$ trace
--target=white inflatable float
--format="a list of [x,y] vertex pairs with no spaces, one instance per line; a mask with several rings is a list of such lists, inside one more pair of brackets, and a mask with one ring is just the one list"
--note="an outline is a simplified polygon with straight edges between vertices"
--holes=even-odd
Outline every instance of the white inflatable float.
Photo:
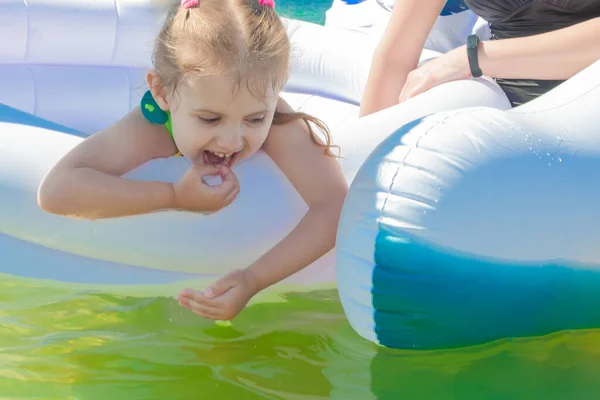
[[[49,284],[74,284],[87,288],[122,289],[131,295],[131,286],[141,287],[147,293],[174,295],[177,288],[190,285],[190,279],[198,287],[233,269],[245,267],[289,232],[306,212],[306,206],[290,184],[267,156],[260,153],[234,168],[243,190],[231,207],[211,216],[173,211],[131,217],[92,221],[71,219],[45,213],[37,207],[36,192],[40,181],[57,160],[88,135],[112,123],[138,104],[145,90],[144,75],[150,64],[151,44],[165,13],[151,0],[12,0],[0,3],[0,211],[0,272],[28,278],[43,279]],[[284,96],[293,106],[320,117],[330,126],[337,144],[342,147],[342,167],[349,182],[369,154],[392,131],[412,120],[438,111],[478,105],[507,109],[509,105],[502,91],[489,79],[477,79],[443,85],[402,105],[361,120],[357,131],[358,105],[368,70],[373,44],[365,35],[288,19],[287,23],[294,49],[292,74]],[[187,162],[179,157],[149,163],[131,173],[130,177],[175,181],[188,167]],[[286,281],[291,284],[310,285],[335,283],[333,252]],[[425,49],[422,59],[439,54]]]
[[[339,28],[358,32],[368,36],[373,43],[378,43],[389,21],[396,0],[333,0],[332,5],[326,12],[325,26]],[[434,51],[444,53],[452,49],[465,44],[467,35],[476,31],[482,39],[489,37],[489,29],[486,21],[476,16],[467,6],[463,0],[448,0],[433,26],[426,40],[424,48]]]
[[508,111],[484,107],[472,107],[433,114],[387,132],[387,137],[367,159],[353,181],[342,213],[337,242],[337,279],[340,296],[351,325],[361,336],[384,346],[408,349],[431,349],[475,345],[498,339],[549,334],[560,330],[600,328],[600,149],[600,60],[550,92],[533,101]]

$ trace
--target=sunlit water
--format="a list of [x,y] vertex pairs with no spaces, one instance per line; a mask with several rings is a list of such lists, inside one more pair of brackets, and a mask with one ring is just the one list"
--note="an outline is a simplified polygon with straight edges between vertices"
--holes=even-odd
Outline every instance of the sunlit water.
[[595,399],[600,388],[600,332],[562,333],[543,338],[509,340],[469,349],[429,352],[385,350],[357,337],[348,325],[334,289],[282,296],[279,302],[258,303],[249,307],[228,327],[203,320],[180,308],[173,298],[138,298],[79,292],[75,289],[61,289],[4,276],[0,281],[0,399],[260,399],[519,399]]
[[[204,320],[179,307],[173,298],[126,297],[44,285],[0,274],[0,399],[133,399],[287,399],[294,400],[337,399],[485,399],[597,399],[600,392],[600,333],[596,331],[558,333],[547,337],[503,341],[469,349],[429,352],[384,350],[358,337],[347,323],[335,289],[289,294],[276,301],[251,305],[228,327]],[[278,8],[283,14],[321,23],[329,2],[307,4],[289,1],[278,1]]]

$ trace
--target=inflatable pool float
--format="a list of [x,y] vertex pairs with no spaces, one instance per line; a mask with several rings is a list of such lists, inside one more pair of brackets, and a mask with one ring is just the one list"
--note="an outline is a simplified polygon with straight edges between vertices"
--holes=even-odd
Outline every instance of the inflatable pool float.
[[[358,32],[368,36],[375,45],[380,39],[387,25],[396,0],[333,0],[332,5],[326,12],[325,26],[339,28]],[[487,37],[487,22],[477,17],[466,5],[463,0],[448,0],[434,24],[426,40],[424,48],[433,51],[444,53],[452,49],[465,44],[466,38],[469,34],[476,32],[483,38]]]
[[364,162],[352,183],[342,212],[337,241],[337,282],[342,303],[351,325],[361,336],[383,346],[407,349],[434,349],[474,345],[505,338],[543,335],[562,330],[600,328],[600,184],[597,177],[600,166],[600,112],[600,60],[592,65],[552,91],[526,104],[508,111],[484,107],[473,107],[441,112],[412,121],[388,136]]
[[[172,295],[193,280],[198,287],[233,269],[245,267],[288,233],[303,216],[307,206],[270,159],[262,151],[234,168],[243,190],[230,207],[212,215],[170,211],[130,217],[92,221],[66,218],[43,212],[37,205],[36,193],[39,183],[56,161],[88,135],[107,126],[138,105],[145,90],[144,74],[149,67],[152,41],[165,13],[151,0],[131,0],[45,1],[27,0],[0,4],[0,186],[0,252],[3,256],[0,272],[30,279],[41,279],[50,284],[73,284],[87,288],[122,289],[131,295],[130,286],[139,286],[149,293]],[[390,133],[413,119],[438,111],[478,105],[507,109],[509,105],[502,91],[488,79],[475,79],[443,85],[402,105],[359,120],[357,106],[368,70],[372,44],[364,35],[286,18],[293,47],[293,68],[284,96],[291,105],[322,118],[331,128],[335,142],[342,147],[342,167],[349,182],[372,150]],[[285,283],[299,287],[335,284],[334,255],[333,251],[313,265],[289,278]],[[183,158],[175,157],[148,163],[127,175],[135,178],[176,181],[189,166]],[[434,56],[435,52],[424,50],[423,59]]]

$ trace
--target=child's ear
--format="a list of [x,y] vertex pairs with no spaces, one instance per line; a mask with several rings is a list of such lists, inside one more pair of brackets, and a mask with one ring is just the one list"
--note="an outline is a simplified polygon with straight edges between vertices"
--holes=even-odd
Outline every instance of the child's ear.
[[151,92],[154,99],[158,105],[163,111],[167,111],[170,109],[169,104],[166,97],[166,92],[157,73],[153,70],[149,70],[146,77],[148,86]]

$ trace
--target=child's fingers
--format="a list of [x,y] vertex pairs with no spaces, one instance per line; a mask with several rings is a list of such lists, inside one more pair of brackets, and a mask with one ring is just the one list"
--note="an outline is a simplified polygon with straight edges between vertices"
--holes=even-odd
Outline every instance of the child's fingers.
[[179,296],[178,300],[179,304],[183,307],[188,309],[196,314],[205,318],[214,319],[219,319],[220,314],[220,310],[216,307],[199,303],[195,301],[188,297]]
[[210,319],[215,320],[221,319],[221,315],[220,310],[215,308],[206,306],[193,301],[189,301],[190,306],[190,310],[196,314],[202,317]]
[[229,182],[234,183],[239,186],[239,183],[237,177],[233,171],[230,168],[223,166],[220,173],[221,177],[222,177],[223,183]]
[[197,173],[201,176],[213,176],[220,175],[221,173],[221,167],[219,166],[214,165],[210,164],[202,164],[193,167]]
[[186,299],[190,302],[192,301],[199,304],[209,307],[214,307],[214,301],[211,299],[205,296],[203,292],[198,291],[189,289],[186,289],[180,294],[179,299],[181,300]]
[[229,206],[236,198],[239,193],[239,189],[235,191],[231,192],[224,200],[223,202],[224,206]]
[[232,202],[238,194],[240,189],[239,182],[237,178],[233,172],[229,169],[223,166],[221,174],[222,178],[222,183],[218,186],[212,188],[219,196],[222,200],[224,204],[228,204]]

